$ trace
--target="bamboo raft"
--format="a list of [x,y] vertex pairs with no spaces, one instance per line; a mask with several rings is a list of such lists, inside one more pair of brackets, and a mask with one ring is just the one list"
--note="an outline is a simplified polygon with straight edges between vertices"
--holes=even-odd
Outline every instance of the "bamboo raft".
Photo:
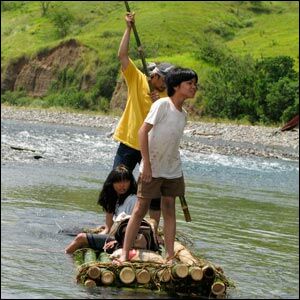
[[112,286],[120,288],[126,287],[135,288],[140,288],[166,292],[173,295],[210,298],[226,298],[229,287],[235,286],[225,276],[222,269],[204,259],[199,258],[194,255],[179,241],[175,241],[174,246],[176,263],[170,264],[165,263],[163,257],[155,252],[147,250],[135,250],[135,254],[130,262],[126,262],[119,266],[111,261],[120,254],[121,249],[116,250],[111,256],[105,252],[99,252],[89,248],[78,249],[73,255],[77,273],[76,277],[77,283],[85,285],[88,289],[98,286]]

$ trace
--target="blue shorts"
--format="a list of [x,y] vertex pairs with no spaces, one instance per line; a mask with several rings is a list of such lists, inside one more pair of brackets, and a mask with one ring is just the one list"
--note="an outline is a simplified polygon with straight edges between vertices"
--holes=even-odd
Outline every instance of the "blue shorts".
[[[87,233],[86,235],[90,248],[95,249],[93,250],[98,250],[102,252],[104,251],[103,246],[104,248],[105,243],[110,241],[115,240],[115,239],[106,234],[101,234]],[[112,253],[116,248],[114,247],[110,249],[107,249],[107,253]]]
[[121,142],[118,148],[114,161],[113,168],[114,170],[118,165],[123,164],[132,172],[136,166],[136,165],[140,163],[141,159],[141,155],[140,151],[132,148],[122,143]]

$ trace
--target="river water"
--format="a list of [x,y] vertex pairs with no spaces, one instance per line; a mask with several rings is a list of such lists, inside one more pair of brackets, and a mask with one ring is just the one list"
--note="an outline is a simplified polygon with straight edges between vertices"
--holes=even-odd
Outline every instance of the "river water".
[[[100,207],[96,204],[99,191],[104,180],[111,168],[117,144],[102,131],[94,128],[55,125],[7,120],[1,120],[1,298],[12,299],[75,299],[93,299],[172,298],[164,294],[100,287],[93,290],[89,290],[75,282],[76,273],[72,258],[64,253],[64,248],[73,238],[59,233],[59,228],[94,227],[104,223],[104,215]],[[186,197],[192,219],[192,223],[186,223],[178,200],[177,207],[177,231],[193,242],[192,248],[193,252],[222,267],[226,276],[237,286],[229,291],[229,298],[273,299],[299,299],[299,168],[298,161],[279,160],[203,154],[181,151],[186,184]],[[137,175],[137,169],[133,172]]]

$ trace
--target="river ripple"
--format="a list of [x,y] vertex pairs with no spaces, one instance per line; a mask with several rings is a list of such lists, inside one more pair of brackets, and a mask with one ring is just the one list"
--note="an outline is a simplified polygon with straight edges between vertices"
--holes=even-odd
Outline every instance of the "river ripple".
[[[27,122],[4,120],[1,125],[1,235],[1,298],[81,298],[85,299],[108,298],[168,298],[168,296],[155,293],[143,293],[107,288],[100,288],[91,292],[75,283],[75,269],[71,258],[63,253],[64,248],[73,238],[57,234],[60,227],[67,228],[77,226],[95,226],[104,222],[103,212],[96,203],[99,190],[111,167],[113,158],[117,145],[104,130],[93,128],[43,124],[34,124]],[[191,224],[185,222],[179,203],[177,203],[177,231],[193,241],[193,251],[222,267],[226,275],[235,282],[237,288],[230,291],[229,298],[264,298],[299,299],[299,246],[298,181],[299,173],[298,162],[286,160],[255,158],[245,158],[209,153],[194,153],[184,149],[182,154],[186,185],[186,196],[192,218]]]

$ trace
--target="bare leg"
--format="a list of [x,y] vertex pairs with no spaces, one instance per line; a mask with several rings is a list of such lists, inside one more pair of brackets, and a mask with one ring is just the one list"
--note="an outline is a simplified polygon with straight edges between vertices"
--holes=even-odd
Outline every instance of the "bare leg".
[[72,253],[78,249],[81,248],[89,246],[89,244],[85,233],[79,233],[75,238],[65,249],[65,253],[71,254]]
[[162,201],[161,205],[164,222],[164,238],[166,253],[166,259],[170,258],[171,259],[174,255],[174,245],[176,229],[176,225],[175,204],[175,198],[173,197],[162,197]]
[[149,216],[150,218],[155,220],[157,224],[156,229],[156,233],[157,239],[159,244],[163,245],[164,243],[163,239],[159,236],[157,231],[160,220],[161,214],[161,210],[154,210],[150,208],[149,211]]
[[149,217],[153,219],[154,219],[157,223],[158,226],[160,221],[161,212],[162,211],[158,210],[149,209]]
[[148,199],[138,198],[127,226],[124,241],[122,252],[122,254],[119,260],[121,262],[128,260],[128,256],[129,252],[138,233],[140,225],[149,208],[150,203],[150,199]]

